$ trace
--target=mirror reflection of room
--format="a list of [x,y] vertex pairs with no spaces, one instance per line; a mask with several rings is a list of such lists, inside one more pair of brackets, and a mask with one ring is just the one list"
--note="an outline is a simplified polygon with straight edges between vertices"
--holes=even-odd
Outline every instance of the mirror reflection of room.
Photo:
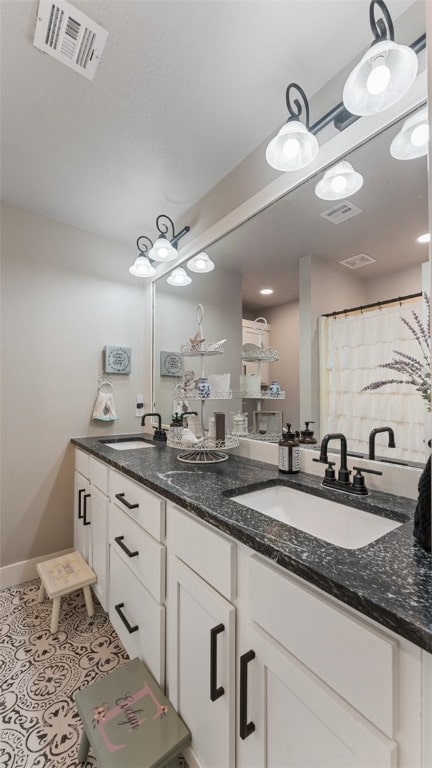
[[[424,307],[421,295],[428,283],[428,245],[420,239],[428,230],[427,164],[425,154],[407,161],[394,157],[390,151],[410,116],[405,117],[348,154],[345,158],[363,178],[363,184],[354,195],[337,200],[324,200],[317,196],[316,187],[325,175],[322,171],[209,247],[207,251],[216,266],[212,273],[199,277],[202,287],[189,286],[182,293],[183,298],[195,290],[198,301],[203,289],[220,308],[213,316],[216,323],[214,337],[227,337],[225,369],[231,371],[231,387],[239,390],[239,376],[246,372],[239,364],[242,343],[254,343],[256,317],[264,317],[267,322],[265,345],[279,352],[278,360],[261,366],[261,394],[265,394],[273,381],[285,394],[284,399],[270,398],[261,400],[260,411],[281,412],[280,423],[290,422],[295,430],[304,430],[307,419],[318,438],[329,431],[342,431],[348,437],[352,451],[367,455],[370,430],[392,420],[394,400],[400,402],[399,415],[392,423],[396,436],[396,448],[389,448],[386,434],[377,434],[376,447],[379,455],[409,462],[421,462],[424,458],[424,405],[413,387],[398,385],[393,393],[389,387],[367,393],[360,390],[385,375],[385,370],[376,367],[391,360],[393,345],[401,343],[407,354],[416,354],[408,328],[397,318],[392,337],[380,339],[381,320],[400,311],[409,318],[413,310],[423,315]],[[346,370],[342,376],[352,389],[344,404],[345,414],[332,413],[331,402],[340,401],[340,395],[326,391],[333,362],[324,359],[325,351],[323,330],[319,351],[319,317],[361,306],[360,317],[366,316],[367,305],[397,299],[379,310],[374,356],[369,358],[371,369],[354,382]],[[256,403],[248,397],[229,410],[247,412],[249,429],[256,425]],[[164,322],[158,300],[167,290],[165,277],[156,283],[156,338]],[[414,303],[398,297],[415,295]],[[179,322],[184,312],[180,309],[174,312]],[[164,399],[162,381],[157,398]],[[352,418],[347,409],[347,400],[356,417]],[[172,329],[165,342],[175,337]],[[385,409],[377,403],[380,399],[387,404]]]

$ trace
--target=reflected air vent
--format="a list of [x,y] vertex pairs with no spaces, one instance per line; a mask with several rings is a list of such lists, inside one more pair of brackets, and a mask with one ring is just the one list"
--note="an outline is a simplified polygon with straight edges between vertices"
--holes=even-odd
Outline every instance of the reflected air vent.
[[320,214],[321,217],[335,224],[339,224],[363,212],[362,210],[352,203],[345,200],[346,201],[339,201],[328,210]]
[[64,0],[53,2],[49,0],[40,0],[34,38],[34,45],[41,50],[92,81],[109,33],[80,11]]
[[367,265],[368,264],[374,263],[377,261],[366,253],[362,253],[357,255],[353,256],[339,262],[341,264],[351,269],[356,269]]

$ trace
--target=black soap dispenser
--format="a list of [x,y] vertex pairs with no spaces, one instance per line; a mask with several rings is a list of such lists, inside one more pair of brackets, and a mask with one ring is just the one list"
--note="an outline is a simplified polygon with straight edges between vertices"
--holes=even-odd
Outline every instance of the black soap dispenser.
[[291,424],[287,423],[287,431],[282,434],[278,449],[278,468],[280,472],[289,474],[298,473],[300,470],[300,465],[299,432],[291,432]]
[[305,421],[305,429],[300,431],[299,444],[316,444],[317,440],[314,436],[314,431],[309,429],[309,424],[316,423],[313,421]]

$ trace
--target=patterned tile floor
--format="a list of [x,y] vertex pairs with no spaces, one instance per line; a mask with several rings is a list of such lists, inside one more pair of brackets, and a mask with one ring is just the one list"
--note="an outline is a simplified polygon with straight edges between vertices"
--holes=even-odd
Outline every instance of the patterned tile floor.
[[[78,689],[120,666],[128,657],[107,615],[95,599],[95,614],[90,620],[86,612],[82,590],[62,598],[59,631],[51,636],[49,629],[53,604],[47,599],[41,604],[37,603],[39,580],[35,580],[0,591],[0,768],[78,768],[77,752],[81,731],[81,723],[73,702],[73,694]],[[96,768],[96,763],[90,753],[85,768]]]

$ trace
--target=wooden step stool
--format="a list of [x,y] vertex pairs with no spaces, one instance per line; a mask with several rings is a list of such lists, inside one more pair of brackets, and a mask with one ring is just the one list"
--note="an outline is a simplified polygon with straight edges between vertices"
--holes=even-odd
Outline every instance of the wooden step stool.
[[53,602],[51,625],[50,632],[55,633],[58,627],[61,597],[81,588],[83,589],[88,616],[93,616],[94,610],[90,587],[98,578],[78,552],[72,553],[37,564],[36,568],[41,580],[38,602],[42,602],[46,593]]
[[161,768],[183,750],[190,742],[190,732],[162,692],[146,666],[140,659],[136,658],[94,683],[75,693],[75,702],[83,724],[83,728],[77,761],[85,763],[91,745],[99,768]]

